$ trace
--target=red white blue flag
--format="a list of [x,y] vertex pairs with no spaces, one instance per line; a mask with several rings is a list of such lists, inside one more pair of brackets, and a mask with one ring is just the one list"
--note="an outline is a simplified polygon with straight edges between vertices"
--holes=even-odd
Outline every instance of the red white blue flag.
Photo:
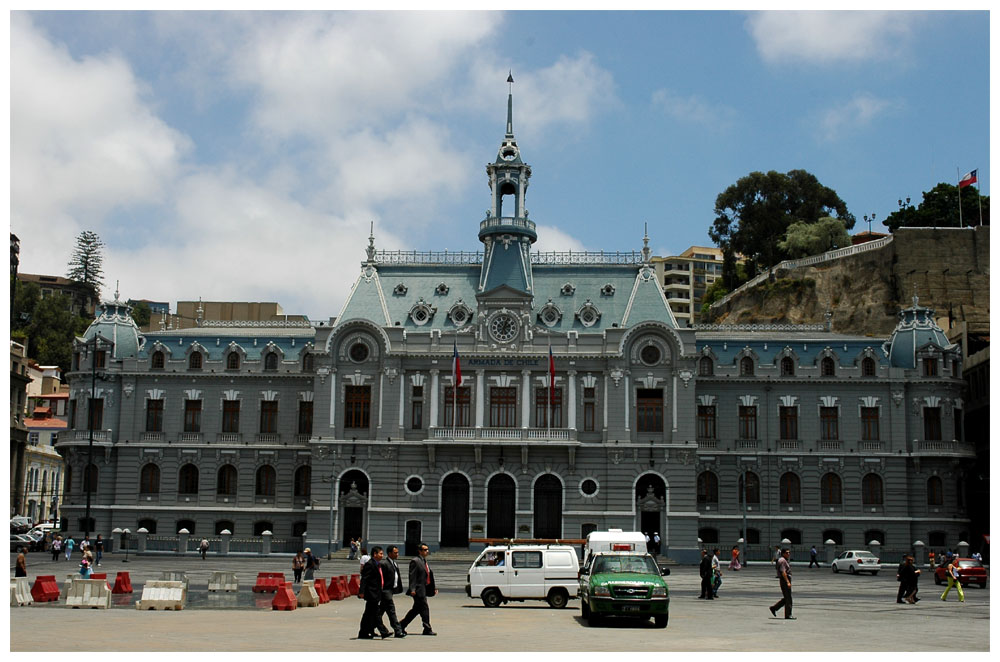
[[973,184],[977,183],[977,169],[966,174],[960,179],[959,186],[960,188],[964,188]]
[[453,380],[453,384],[455,388],[461,386],[461,379],[462,379],[459,355],[457,349],[457,340],[454,345],[453,362],[452,372]]

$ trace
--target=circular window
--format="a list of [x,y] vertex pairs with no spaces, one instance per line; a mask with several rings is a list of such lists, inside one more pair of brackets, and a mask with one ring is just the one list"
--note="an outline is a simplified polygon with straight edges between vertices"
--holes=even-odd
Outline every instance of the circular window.
[[593,308],[586,308],[581,311],[580,315],[580,319],[582,323],[586,326],[590,326],[594,324],[597,320],[597,315]]
[[661,356],[660,349],[654,345],[648,345],[642,349],[640,353],[640,358],[643,363],[647,365],[654,365],[660,362]]
[[427,311],[422,308],[416,308],[413,313],[413,317],[414,321],[418,323],[425,322],[428,317]]
[[509,342],[516,337],[518,330],[518,322],[514,317],[506,313],[502,313],[495,316],[490,323],[489,329],[492,337],[497,341],[503,343]]
[[424,482],[421,477],[415,475],[407,478],[405,485],[407,493],[414,495],[418,494],[424,489]]
[[580,493],[587,497],[592,497],[596,495],[599,489],[599,486],[596,480],[592,478],[587,478],[580,482]]
[[361,363],[367,360],[369,356],[369,349],[367,345],[361,342],[358,342],[350,347],[349,353],[350,359],[355,362]]
[[452,313],[452,319],[455,324],[463,324],[467,318],[465,309],[460,308],[456,308]]

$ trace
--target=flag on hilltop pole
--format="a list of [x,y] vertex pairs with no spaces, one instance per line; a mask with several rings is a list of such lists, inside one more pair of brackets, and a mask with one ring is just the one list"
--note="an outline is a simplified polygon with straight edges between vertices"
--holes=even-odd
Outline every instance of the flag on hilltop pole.
[[959,188],[964,188],[978,182],[977,175],[977,169],[975,169],[961,177],[959,184]]

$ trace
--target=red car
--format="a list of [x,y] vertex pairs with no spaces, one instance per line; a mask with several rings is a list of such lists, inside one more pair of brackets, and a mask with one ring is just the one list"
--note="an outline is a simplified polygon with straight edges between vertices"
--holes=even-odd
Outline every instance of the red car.
[[[964,587],[970,584],[978,584],[980,588],[985,588],[987,583],[987,572],[981,561],[969,558],[958,558],[953,561],[958,565],[959,575],[959,580]],[[936,567],[935,574],[935,582],[938,586],[947,583],[947,565]]]

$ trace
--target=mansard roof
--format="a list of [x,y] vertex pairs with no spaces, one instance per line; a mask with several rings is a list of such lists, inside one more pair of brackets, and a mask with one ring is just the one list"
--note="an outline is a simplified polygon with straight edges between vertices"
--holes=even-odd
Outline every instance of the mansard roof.
[[829,347],[840,366],[851,366],[866,349],[872,349],[868,354],[880,365],[888,365],[888,358],[881,348],[884,339],[865,336],[832,333],[824,331],[820,325],[735,325],[730,328],[720,326],[710,330],[695,330],[696,346],[698,354],[710,349],[720,364],[732,364],[745,348],[749,348],[757,357],[760,364],[772,364],[789,347],[797,357],[800,365],[810,365],[817,361],[820,355]]
[[279,349],[286,360],[295,359],[305,346],[314,341],[315,331],[308,322],[233,322],[179,330],[151,332],[145,334],[145,344],[137,356],[141,359],[148,358],[159,344],[169,349],[173,359],[184,357],[189,349],[196,341],[207,354],[207,360],[222,360],[233,342],[246,353],[246,360],[259,360],[270,346]]

